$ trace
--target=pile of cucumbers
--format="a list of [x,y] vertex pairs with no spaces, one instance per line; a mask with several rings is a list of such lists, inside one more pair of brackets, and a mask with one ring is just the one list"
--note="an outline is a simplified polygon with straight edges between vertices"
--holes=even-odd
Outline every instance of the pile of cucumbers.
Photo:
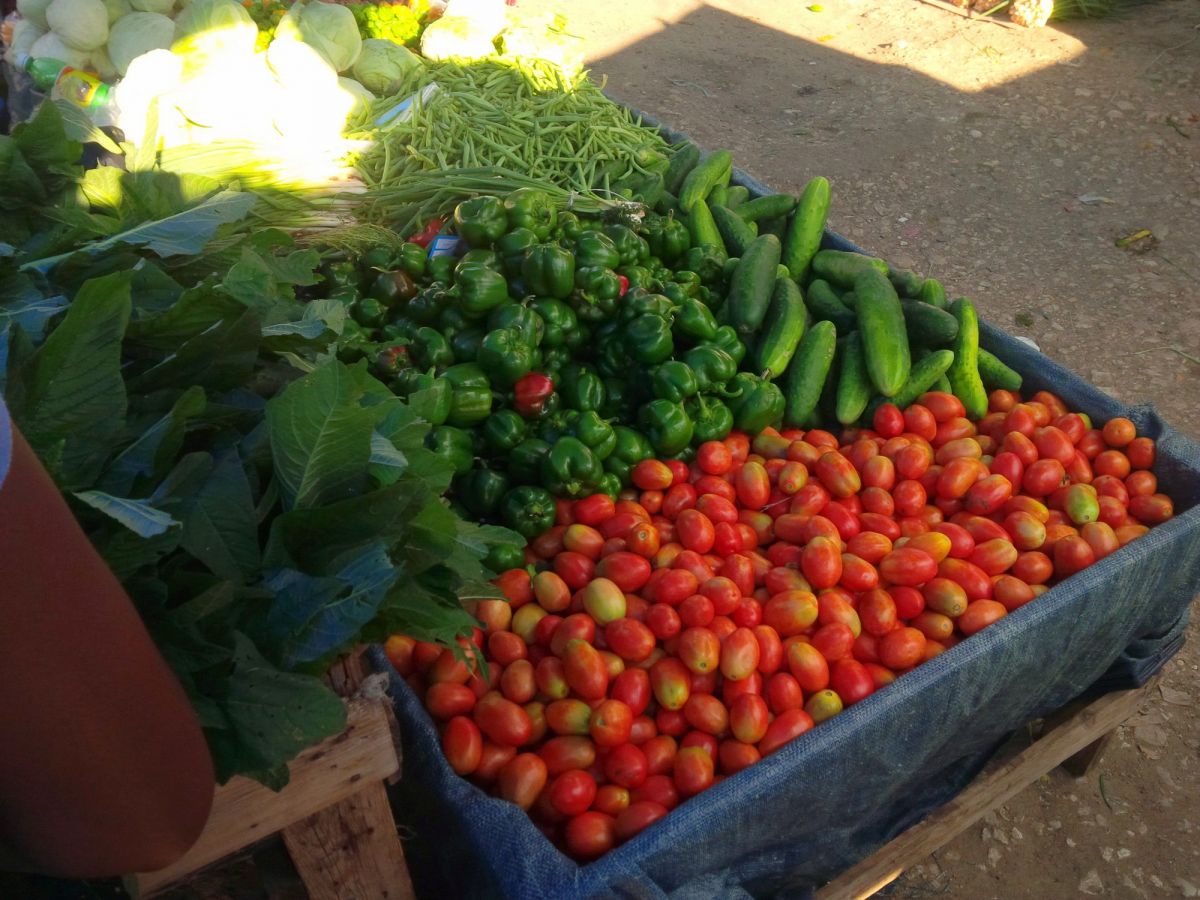
[[[986,414],[988,389],[1019,390],[1022,376],[979,345],[978,316],[973,302],[965,298],[949,302],[941,283],[867,255],[821,248],[831,200],[830,184],[823,176],[810,180],[798,199],[785,193],[751,198],[747,189],[729,184],[733,163],[728,151],[716,151],[700,160],[697,148],[687,143],[676,148],[668,178],[668,191],[658,202],[658,212],[685,217],[696,245],[708,246],[725,255],[726,297],[717,319],[731,325],[750,349],[741,368],[780,385],[785,397],[782,425],[799,428],[849,426],[869,419],[878,405],[887,401],[904,408],[930,389],[951,391],[962,401],[970,418]],[[670,192],[672,173],[677,177],[677,193]]]

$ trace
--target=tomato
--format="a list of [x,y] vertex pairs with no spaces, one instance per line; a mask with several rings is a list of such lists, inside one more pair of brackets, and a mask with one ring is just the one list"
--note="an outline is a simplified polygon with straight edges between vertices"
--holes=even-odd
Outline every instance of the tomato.
[[1045,553],[1038,551],[1021,552],[1011,571],[1013,576],[1031,585],[1045,583],[1053,574],[1053,564],[1051,560]]
[[546,741],[537,751],[547,765],[548,774],[552,777],[571,769],[586,769],[594,764],[596,757],[595,745],[589,737],[576,735],[561,735]]
[[567,823],[563,834],[568,852],[573,856],[580,859],[593,859],[603,855],[616,845],[616,820],[612,816],[590,809],[572,818]]
[[904,411],[905,427],[907,432],[917,435],[927,441],[933,440],[937,431],[937,420],[929,408],[921,404],[912,404]]
[[878,564],[880,576],[890,584],[913,586],[920,585],[936,575],[938,564],[928,553],[918,549],[902,547],[887,554]]
[[1003,604],[1007,611],[1011,612],[1034,598],[1034,593],[1032,589],[1027,583],[1012,575],[999,575],[993,583],[993,596],[995,600]]
[[851,631],[853,636],[857,636],[861,631],[861,625],[858,614],[847,598],[853,599],[853,595],[835,590],[821,591],[818,597],[818,623],[823,626],[835,623],[845,624]]
[[1022,486],[1025,492],[1036,497],[1047,496],[1059,487],[1066,476],[1066,471],[1062,462],[1056,459],[1040,459],[1026,468],[1022,481]]
[[523,708],[497,692],[490,692],[478,700],[473,709],[472,717],[481,732],[495,743],[519,747],[525,744],[530,740],[533,728],[532,722]]
[[690,671],[679,659],[668,657],[660,660],[651,667],[650,672],[651,685],[656,699],[662,708],[669,711],[681,710],[690,695]]
[[1096,559],[1095,552],[1085,539],[1077,534],[1072,534],[1064,537],[1055,542],[1053,551],[1054,571],[1058,577],[1065,578],[1080,571],[1094,563]]
[[1146,526],[1138,524],[1125,524],[1114,529],[1117,537],[1122,546],[1130,541],[1146,534],[1149,530]]
[[[808,643],[795,642],[785,645],[785,656],[789,670],[801,689],[808,694],[824,689],[829,684],[829,668],[826,656],[816,647]],[[854,636],[845,625],[841,627],[845,629],[839,636],[844,641],[848,633],[851,644]],[[835,630],[832,636],[839,637],[837,626],[833,626]]]
[[965,589],[969,599],[980,599],[991,598],[991,582],[988,574],[976,565],[966,560],[950,558],[943,561],[938,567],[937,575],[956,582]]
[[631,802],[636,803],[646,801],[656,802],[668,809],[673,809],[679,803],[679,794],[671,777],[665,773],[650,774],[642,785],[631,792]]
[[460,775],[467,775],[473,773],[479,765],[482,752],[482,734],[475,722],[464,716],[456,716],[448,722],[442,737],[442,745],[443,751],[453,770]]
[[[545,786],[548,776],[546,764],[539,756],[533,753],[523,753],[513,757],[498,771],[498,795],[528,811]],[[595,792],[595,785],[592,781],[592,797]],[[579,773],[568,773],[582,775],[590,781],[590,777]],[[587,802],[590,806],[591,797]]]
[[770,724],[765,735],[758,744],[758,751],[765,757],[775,752],[790,741],[811,729],[815,724],[811,716],[802,709],[790,709],[778,714]]
[[909,625],[922,633],[929,641],[942,640],[952,636],[954,629],[954,620],[947,615],[929,610],[927,610],[909,620]]
[[628,840],[667,814],[669,810],[661,804],[650,801],[631,803],[617,814],[615,829],[617,840],[622,841]]
[[992,600],[976,600],[969,605],[967,609],[957,621],[957,625],[964,635],[972,635],[998,620],[1008,613],[1003,603]]
[[817,460],[814,470],[815,476],[833,497],[848,497],[858,492],[862,487],[861,479],[858,472],[847,458],[837,451],[827,451]]
[[[885,535],[872,531],[864,531],[847,542],[846,549],[848,554],[873,565],[879,562],[892,548],[892,540]],[[846,566],[844,555],[843,560],[843,573],[845,573]]]
[[581,770],[575,769],[564,772],[556,777],[549,787],[550,803],[561,814],[567,816],[577,816],[590,808],[596,796],[597,790],[596,782],[591,775]]
[[831,673],[831,688],[846,706],[855,704],[875,692],[874,678],[862,663],[852,659],[843,659],[834,664]]
[[661,545],[661,537],[659,531],[651,522],[639,522],[632,525],[628,531],[625,540],[629,551],[640,557],[647,558],[654,556],[659,550]]
[[842,562],[840,544],[826,537],[818,536],[811,539],[804,548],[800,563],[805,577],[815,590],[836,586],[842,575]]
[[859,598],[859,605],[857,613],[862,623],[862,627],[869,635],[882,636],[895,628],[898,620],[896,603],[889,592],[879,588],[875,588],[862,593]]
[[1079,525],[1095,521],[1099,518],[1099,505],[1097,492],[1095,488],[1087,484],[1073,484],[1065,489],[1062,500],[1064,510],[1072,522]]
[[732,468],[733,458],[728,448],[721,441],[708,441],[703,443],[697,448],[696,461],[700,469],[707,474],[718,475],[726,474]]
[[640,749],[645,757],[648,775],[660,774],[671,770],[677,746],[675,738],[666,734],[657,734],[641,744]]
[[729,725],[729,714],[721,700],[711,694],[693,692],[685,705],[683,710],[685,718],[692,727],[707,734],[719,735],[726,731]]
[[1114,530],[1111,526],[1103,522],[1094,522],[1083,525],[1080,531],[1080,535],[1088,544],[1092,548],[1094,556],[1098,560],[1119,549],[1120,543]]
[[545,708],[545,716],[548,728],[557,734],[589,735],[592,709],[589,704],[581,700],[573,698],[566,698],[553,701]]
[[967,607],[969,601],[965,590],[958,583],[942,577],[935,577],[925,584],[922,590],[927,610],[950,617],[955,617],[961,615]]
[[680,748],[676,758],[674,772],[674,783],[681,796],[686,798],[702,792],[713,784],[715,769],[713,756],[704,748],[695,746]]
[[631,743],[625,743],[611,749],[603,761],[604,776],[619,786],[628,789],[636,788],[644,783],[649,773],[649,765],[646,754],[643,750]]
[[734,479],[734,484],[740,504],[744,507],[757,510],[766,505],[770,495],[770,481],[766,468],[758,462],[748,461],[737,470]]
[[565,678],[572,691],[585,699],[599,699],[604,697],[609,683],[609,675],[604,660],[597,649],[585,640],[575,638],[568,642],[561,655]]
[[591,616],[584,613],[572,613],[555,626],[549,641],[549,648],[554,655],[562,656],[567,644],[572,640],[579,639],[590,643],[594,641],[596,632],[595,623]]
[[1103,439],[1108,446],[1115,448],[1122,448],[1131,443],[1136,437],[1136,427],[1132,421],[1124,417],[1115,417],[1104,424],[1102,431]]
[[622,618],[607,624],[604,633],[605,642],[612,651],[625,660],[636,663],[647,659],[655,648],[655,633],[645,624],[630,618]]
[[677,612],[671,607],[661,603],[657,603],[650,606],[646,613],[645,624],[656,638],[660,640],[668,640],[678,634],[682,627],[681,620]]
[[978,544],[969,561],[989,575],[998,575],[1008,570],[1017,560],[1019,553],[1018,549],[1005,537],[989,540]]
[[1045,525],[1031,514],[1026,512],[1017,511],[1008,514],[1004,520],[1003,525],[1016,549],[1020,551],[1035,550],[1045,542]]
[[812,645],[829,663],[850,656],[856,635],[849,625],[842,622],[832,622],[820,627],[812,636]]
[[653,490],[666,491],[674,481],[674,474],[665,462],[654,459],[645,459],[636,464],[630,474],[631,479],[636,487],[643,491]]
[[437,719],[448,719],[469,714],[473,708],[477,699],[475,693],[465,685],[447,682],[431,684],[425,695],[424,704],[432,716]]
[[883,664],[892,670],[901,670],[910,668],[920,662],[924,653],[926,637],[922,632],[912,627],[903,627],[890,632],[881,638],[878,646],[880,658]]
[[536,692],[533,664],[526,659],[517,660],[505,667],[500,679],[500,690],[504,697],[518,704],[525,704],[532,700]]
[[1173,502],[1166,494],[1157,493],[1153,494],[1136,494],[1130,498],[1129,513],[1142,524],[1151,525],[1161,524],[1173,516]]
[[680,634],[678,652],[679,658],[690,671],[701,674],[716,671],[719,664],[721,652],[721,642],[709,628],[687,628]]
[[818,600],[810,591],[797,589],[786,591],[771,597],[763,609],[763,623],[773,628],[782,639],[804,632],[818,619]]

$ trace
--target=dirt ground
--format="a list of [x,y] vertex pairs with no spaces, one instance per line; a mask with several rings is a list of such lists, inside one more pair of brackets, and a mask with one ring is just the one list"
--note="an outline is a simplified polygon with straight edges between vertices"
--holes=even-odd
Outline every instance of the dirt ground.
[[[626,0],[580,3],[521,0],[521,6],[558,6],[588,42],[590,65],[613,95],[688,133],[703,146],[731,148],[737,165],[779,190],[796,192],[812,175],[825,174],[834,186],[831,227],[873,252],[942,280],[952,294],[973,296],[987,320],[1025,337],[1108,393],[1130,403],[1153,403],[1174,427],[1200,438],[1200,321],[1195,312],[1200,275],[1200,1],[1164,0],[1117,21],[1076,22],[1030,31],[991,20],[971,20],[925,0],[825,0],[821,3],[740,0],[736,3]],[[1186,648],[1168,665],[1159,688],[1134,720],[1122,727],[1095,771],[1084,780],[1055,771],[902,877],[886,892],[889,897],[1034,898],[1088,895],[1115,897],[1200,896],[1200,678],[1200,628],[1193,623]],[[1145,228],[1154,234],[1137,253],[1116,247],[1115,240]]]

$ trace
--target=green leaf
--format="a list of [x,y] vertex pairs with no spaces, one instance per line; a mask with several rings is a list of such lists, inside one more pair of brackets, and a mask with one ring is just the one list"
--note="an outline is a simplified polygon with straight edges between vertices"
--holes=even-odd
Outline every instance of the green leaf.
[[465,582],[487,581],[492,575],[483,562],[492,548],[497,546],[524,545],[523,539],[514,531],[498,526],[479,524],[460,519],[444,502],[427,505],[414,519],[404,539],[409,563],[415,567],[414,571],[423,571],[435,565],[443,565]]
[[300,320],[279,323],[267,326],[263,330],[264,337],[298,336],[312,341],[328,331],[338,336],[342,333],[347,315],[345,305],[336,299],[318,299],[306,303]]
[[457,636],[469,632],[477,623],[462,607],[455,596],[419,578],[410,580],[406,579],[391,590],[379,611],[380,624],[386,633],[404,633],[420,640],[451,644]]
[[106,563],[119,580],[124,581],[139,572],[157,564],[163,559],[178,548],[180,537],[180,529],[172,529],[148,539],[144,538],[125,528],[114,528],[100,534],[88,534],[91,540]]
[[30,361],[31,371],[23,374],[25,389],[18,407],[11,410],[27,439],[40,456],[61,443],[60,477],[64,488],[70,490],[92,485],[123,426],[126,409],[126,390],[121,374],[120,345],[131,311],[129,272],[87,281],[76,295],[67,314]]
[[235,633],[234,668],[228,679],[227,690],[217,701],[230,726],[224,734],[226,741],[213,745],[218,779],[222,783],[235,774],[277,769],[305,748],[342,731],[346,725],[346,713],[342,701],[316,677],[283,672],[271,665],[244,634]]
[[139,479],[161,479],[173,463],[181,448],[189,420],[204,412],[206,405],[204,389],[196,386],[185,391],[174,404],[170,412],[161,418],[116,457],[101,477],[99,484],[102,489],[111,493],[123,494],[132,492]]
[[267,417],[276,476],[279,480],[286,509],[304,509],[354,497],[365,488],[374,415],[359,405],[360,391],[347,367],[339,363],[329,363],[290,384],[283,392],[268,403]]
[[84,143],[95,143],[108,153],[118,155],[122,153],[121,149],[87,114],[81,107],[67,100],[55,99],[53,102],[61,115],[65,135],[73,142]]
[[217,291],[213,284],[203,283],[183,292],[175,303],[159,314],[146,317],[130,324],[127,336],[127,351],[156,358],[172,353],[185,341],[200,334],[221,321],[242,315],[245,311],[243,306],[233,299]]
[[259,571],[260,557],[254,501],[242,462],[235,452],[228,452],[218,459],[216,467],[198,492],[187,499],[184,504],[182,546],[217,575],[232,582],[241,583],[252,581]]
[[181,524],[167,513],[154,507],[148,501],[117,497],[100,491],[91,490],[73,493],[76,498],[120,523],[140,537],[147,538],[162,534],[171,528]]
[[48,191],[54,193],[75,180],[79,173],[78,163],[83,147],[78,143],[67,139],[61,112],[57,105],[43,103],[31,121],[18,126],[13,130],[13,137],[25,160],[38,176]]
[[14,272],[0,274],[0,329],[12,323],[19,325],[25,333],[35,340],[40,340],[48,323],[52,318],[65,310],[69,304],[67,298],[61,294],[45,297],[27,276]]
[[166,389],[182,390],[194,385],[201,385],[213,393],[232,389],[245,383],[253,372],[261,339],[261,322],[252,311],[242,310],[241,314],[223,319],[199,334],[185,341],[159,363],[129,380],[128,387],[133,394],[143,395]]
[[133,268],[134,275],[131,287],[133,303],[133,317],[135,321],[142,318],[168,310],[178,301],[183,292],[182,286],[167,274],[157,265],[145,259],[139,259]]

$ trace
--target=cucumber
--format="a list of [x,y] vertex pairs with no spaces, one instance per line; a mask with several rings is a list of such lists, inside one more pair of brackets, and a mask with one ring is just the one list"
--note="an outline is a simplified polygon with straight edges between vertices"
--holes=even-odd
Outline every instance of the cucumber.
[[727,186],[719,184],[713,187],[706,199],[710,206],[720,205],[723,206],[726,204],[727,192]]
[[857,304],[857,294],[852,290],[848,290],[840,295],[840,300],[842,304],[852,311],[856,310]]
[[727,257],[723,267],[723,278],[726,282],[731,278],[740,261],[739,257],[733,256],[735,257]]
[[755,234],[740,216],[726,207],[709,201],[708,205],[713,219],[729,253],[735,256],[741,256],[755,239]]
[[952,389],[948,379],[944,374],[935,381],[931,390],[940,391],[946,393],[952,393]]
[[753,371],[769,381],[782,376],[794,354],[806,328],[807,312],[799,287],[788,277],[781,277],[776,280],[770,303],[760,331],[753,355]]
[[827,282],[818,278],[809,285],[805,299],[806,305],[815,320],[827,320],[833,322],[839,335],[844,335],[855,329],[857,322],[854,312],[845,306]]
[[844,353],[845,341],[838,341],[835,346],[834,358],[822,389],[816,410],[808,418],[808,428],[821,428],[836,431],[838,425],[836,417],[836,409],[840,366]]
[[715,223],[709,207],[704,201],[695,204],[688,215],[688,223],[691,234],[693,246],[703,246],[707,245],[716,247],[724,252],[728,252],[720,232]]
[[900,301],[910,342],[930,347],[943,347],[951,345],[958,333],[958,321],[948,312],[930,304],[906,299]]
[[927,278],[921,287],[918,299],[923,302],[936,307],[944,309],[948,306],[945,291],[940,282],[932,278]]
[[887,273],[887,263],[881,259],[847,251],[827,250],[819,250],[812,259],[812,270],[816,277],[822,278],[834,285],[846,288],[853,287],[856,277],[865,270],[872,269],[884,275]]
[[990,352],[980,348],[978,352],[978,368],[980,376],[986,387],[1011,391],[1019,391],[1023,380],[1022,376]]
[[657,200],[654,206],[655,211],[661,215],[676,214],[680,212],[677,198],[672,194],[668,192],[663,192]]
[[889,263],[887,271],[888,278],[902,297],[913,298],[918,298],[925,281],[924,277],[910,270],[893,268]]
[[814,324],[803,337],[786,372],[784,390],[786,401],[784,423],[789,427],[805,426],[816,409],[831,368],[836,348],[837,334],[832,322],[822,321]]
[[902,309],[895,289],[883,274],[869,267],[860,273],[853,284],[857,298],[855,310],[864,349],[868,373],[877,390],[886,397],[893,397],[905,383],[911,369],[911,357]]
[[789,269],[793,278],[800,284],[807,283],[814,256],[818,251],[823,237],[830,204],[831,195],[829,183],[824,177],[818,176],[809,181],[803,191],[789,223],[783,243],[782,261]]
[[786,194],[776,194],[758,197],[745,203],[738,208],[738,215],[748,222],[786,217],[792,212],[796,205],[796,198]]
[[706,198],[713,188],[720,184],[727,184],[732,168],[732,153],[727,150],[719,150],[711,153],[687,173],[677,192],[680,208],[689,213],[698,202]]
[[891,398],[891,402],[903,410],[916,401],[927,391],[933,389],[939,379],[943,377],[954,361],[954,353],[946,348],[929,353],[912,366],[909,376],[902,388]]
[[732,185],[727,189],[726,200],[726,206],[731,209],[739,208],[749,200],[749,193],[748,189],[740,185]]
[[786,269],[788,268],[781,263],[777,266],[776,273],[776,278],[790,278],[790,272]]
[[786,237],[788,221],[786,217],[765,219],[760,222],[753,222],[749,223],[752,228],[757,228],[760,234],[774,234],[782,243]]
[[851,425],[859,419],[866,408],[874,391],[867,372],[864,351],[860,334],[856,331],[848,336],[840,354],[840,364],[835,409],[835,416],[842,425]]
[[730,308],[728,315],[731,324],[745,338],[757,332],[766,314],[776,279],[776,272],[780,257],[780,242],[774,236],[766,235],[755,239],[741,257],[731,279],[727,299]]
[[690,141],[685,141],[674,151],[670,157],[667,169],[664,175],[664,185],[666,190],[673,195],[677,194],[686,176],[696,167],[700,159],[700,149]]
[[950,311],[959,323],[959,331],[953,347],[955,359],[946,374],[953,392],[963,404],[968,418],[979,420],[987,413],[988,405],[987,395],[978,369],[978,318],[974,305],[969,299],[961,298],[951,304]]

